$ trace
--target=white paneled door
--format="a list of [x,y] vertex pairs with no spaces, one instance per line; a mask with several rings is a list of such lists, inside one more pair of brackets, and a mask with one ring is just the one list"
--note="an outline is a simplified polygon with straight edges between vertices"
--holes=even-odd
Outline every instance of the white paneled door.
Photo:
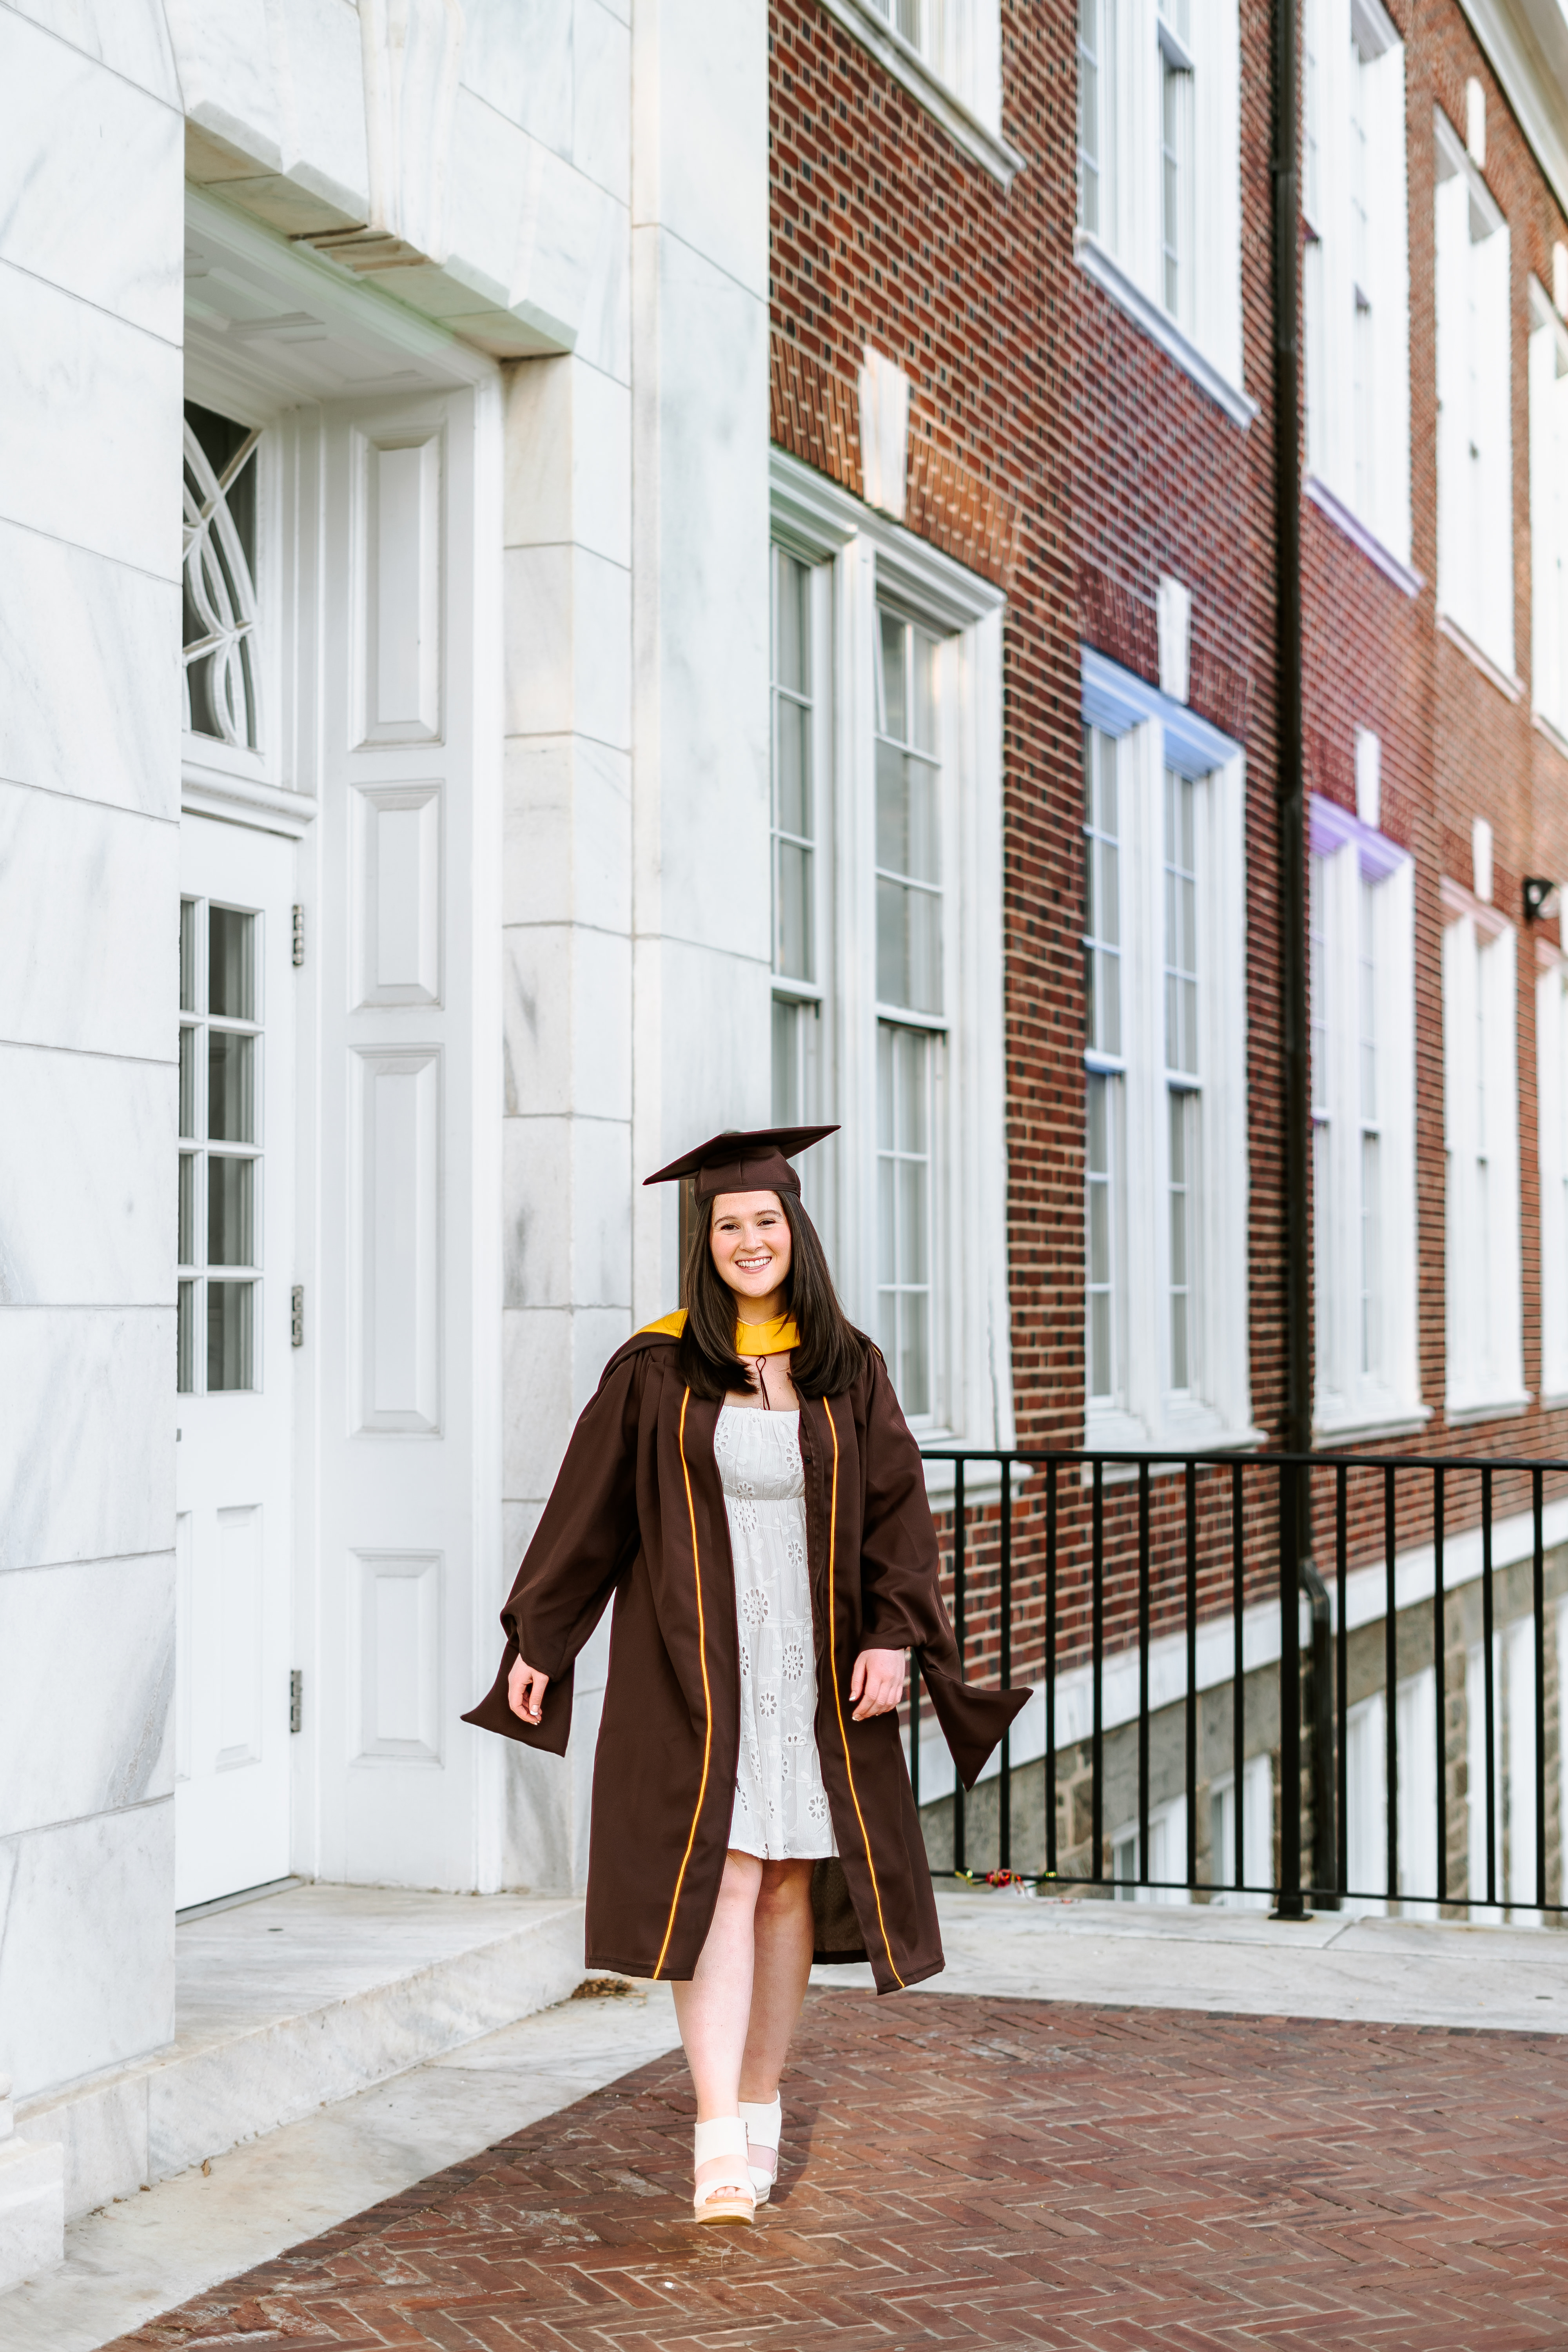
[[284,1876],[289,1868],[290,1309],[294,1180],[292,956],[293,844],[247,827],[187,815],[183,824],[180,976],[177,1456],[176,1906],[184,1907]]

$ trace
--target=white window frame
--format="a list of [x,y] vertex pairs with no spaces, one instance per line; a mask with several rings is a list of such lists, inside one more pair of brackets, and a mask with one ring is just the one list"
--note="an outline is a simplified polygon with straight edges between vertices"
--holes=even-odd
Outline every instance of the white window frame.
[[[1313,481],[1331,495],[1326,504],[1346,510],[1400,568],[1408,569],[1411,548],[1409,420],[1407,187],[1404,46],[1379,0],[1308,0],[1304,18],[1304,219],[1309,239],[1304,257],[1308,460]],[[1370,369],[1360,415],[1355,396],[1364,361]],[[1365,237],[1357,232],[1357,204],[1364,207]]]
[[1514,670],[1514,595],[1512,520],[1510,245],[1509,226],[1459,136],[1440,110],[1436,110],[1435,268],[1437,419],[1437,604],[1440,618],[1499,672],[1506,691],[1518,691]]
[[[1445,877],[1440,886],[1443,917],[1442,970],[1444,1011],[1447,1278],[1447,1418],[1450,1423],[1522,1412],[1531,1401],[1523,1384],[1518,1094],[1516,1050],[1516,932],[1502,915]],[[1479,1190],[1484,1144],[1486,1200],[1483,1211]]]
[[957,143],[1006,188],[1026,160],[1002,134],[1002,49],[999,0],[822,0],[822,5],[940,122]]
[[[813,949],[810,976],[775,970],[773,982],[774,1086],[773,1110],[777,1124],[816,1123],[826,1118],[824,1008],[834,1001],[836,943],[833,919],[834,605],[831,567],[789,545],[776,544],[769,561],[787,557],[805,565],[809,715],[806,732],[811,770],[812,854],[808,914]],[[836,1139],[831,1138],[801,1162],[802,1193],[832,1256],[835,1243],[832,1169]],[[779,1030],[786,1022],[794,1033],[795,1100],[781,1101],[777,1089]],[[770,595],[770,630],[777,630],[777,616]],[[777,679],[770,687],[776,727]],[[773,962],[779,963],[775,936]]]
[[[1121,1054],[1085,1047],[1085,1069],[1120,1077],[1123,1113],[1116,1213],[1124,1277],[1115,1308],[1121,1387],[1114,1401],[1085,1399],[1085,1445],[1108,1449],[1215,1449],[1262,1443],[1251,1419],[1247,1262],[1245,809],[1245,756],[1240,747],[1194,714],[1089,648],[1081,648],[1083,723],[1117,740],[1121,838]],[[1196,1222],[1198,1306],[1194,1321],[1196,1385],[1182,1394],[1171,1388],[1170,1073],[1166,1065],[1163,797],[1167,770],[1202,782],[1197,812],[1198,1067],[1201,1192]]]
[[[913,1423],[921,1441],[1009,1449],[1014,1442],[1008,1286],[1002,891],[1002,592],[777,448],[770,452],[773,539],[818,570],[814,580],[829,661],[816,675],[828,716],[829,766],[818,773],[819,948],[832,942],[821,1001],[820,1113],[845,1127],[815,1181],[812,1208],[832,1246],[836,1276],[849,1312],[865,1328],[876,1328],[877,1241],[876,644],[879,605],[889,604],[940,637],[941,867],[944,888],[943,1004],[940,1016],[891,1013],[940,1037],[933,1144],[933,1411]],[[926,1475],[933,1495],[952,1491],[952,1465],[931,1463]]]
[[[1096,226],[1079,219],[1075,247],[1080,266],[1240,426],[1248,424],[1258,409],[1243,383],[1241,274],[1239,22],[1235,0],[1090,0],[1100,58],[1100,104],[1093,123],[1080,120],[1079,138],[1093,137],[1100,160],[1100,200]],[[1166,76],[1173,71],[1192,77],[1185,99],[1190,179],[1184,199],[1191,241],[1192,287],[1169,306],[1165,277],[1163,131]]]
[[1541,1314],[1541,1402],[1548,1409],[1568,1403],[1568,955],[1541,940],[1537,944],[1536,1021]]
[[258,436],[251,464],[256,467],[256,553],[254,588],[257,620],[252,641],[258,717],[258,743],[252,748],[185,730],[181,734],[182,774],[190,786],[212,785],[220,797],[233,785],[279,788],[284,784],[283,667],[280,656],[284,630],[282,566],[278,557],[283,536],[284,455],[276,418],[258,399],[238,393],[232,385],[204,381],[201,369],[188,365],[184,398],[219,414]]
[[[1323,1441],[1420,1427],[1430,1415],[1419,1394],[1415,1160],[1414,862],[1410,854],[1331,802],[1310,798],[1313,1183],[1315,1370],[1314,1428]],[[1365,1221],[1374,1215],[1381,1244],[1380,1370],[1366,1370],[1362,1339]],[[1375,1112],[1369,1112],[1362,1091],[1363,893],[1369,890],[1373,933],[1376,1070]],[[1376,1202],[1363,1199],[1362,1145],[1371,1120],[1377,1132],[1378,1178]]]
[[1532,277],[1529,288],[1531,327],[1529,344],[1530,519],[1531,551],[1531,696],[1534,713],[1555,732],[1560,748],[1568,752],[1568,331],[1542,287]]

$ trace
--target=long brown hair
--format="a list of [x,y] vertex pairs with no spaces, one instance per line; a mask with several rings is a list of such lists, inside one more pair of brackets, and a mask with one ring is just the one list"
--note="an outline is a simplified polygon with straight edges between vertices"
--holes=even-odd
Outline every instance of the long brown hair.
[[[874,1344],[848,1321],[839,1302],[821,1240],[799,1200],[786,1192],[776,1194],[791,1234],[791,1268],[784,1284],[785,1306],[799,1328],[800,1343],[791,1356],[790,1377],[800,1394],[815,1399],[845,1393],[863,1373]],[[710,1245],[713,1202],[698,1202],[690,1223],[683,1295],[688,1316],[678,1353],[680,1377],[697,1396],[715,1401],[749,1386],[751,1375],[734,1349],[739,1296],[722,1278],[713,1260]]]

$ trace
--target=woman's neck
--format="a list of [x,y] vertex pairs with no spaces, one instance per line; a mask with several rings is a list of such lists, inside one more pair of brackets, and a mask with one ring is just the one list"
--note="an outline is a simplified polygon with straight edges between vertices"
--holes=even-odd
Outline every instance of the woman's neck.
[[735,1292],[737,1320],[739,1324],[759,1326],[775,1322],[786,1315],[789,1309],[783,1286],[761,1299]]

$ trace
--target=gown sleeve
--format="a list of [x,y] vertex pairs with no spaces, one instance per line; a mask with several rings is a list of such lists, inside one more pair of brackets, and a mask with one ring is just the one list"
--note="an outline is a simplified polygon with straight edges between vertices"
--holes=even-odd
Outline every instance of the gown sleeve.
[[862,1627],[858,1648],[909,1649],[916,1654],[937,1717],[963,1784],[971,1789],[1005,1729],[1028,1701],[1028,1687],[988,1689],[964,1683],[955,1635],[940,1591],[938,1545],[921,1456],[880,1357],[873,1359],[867,1411],[861,1574]]
[[[646,1353],[640,1351],[610,1363],[597,1391],[576,1423],[560,1470],[500,1617],[507,1644],[493,1687],[462,1719],[545,1751],[563,1755],[571,1725],[573,1664],[596,1625],[638,1540],[636,1487],[637,1434]],[[526,1724],[510,1709],[506,1685],[512,1664],[520,1655],[550,1679],[540,1725]]]

